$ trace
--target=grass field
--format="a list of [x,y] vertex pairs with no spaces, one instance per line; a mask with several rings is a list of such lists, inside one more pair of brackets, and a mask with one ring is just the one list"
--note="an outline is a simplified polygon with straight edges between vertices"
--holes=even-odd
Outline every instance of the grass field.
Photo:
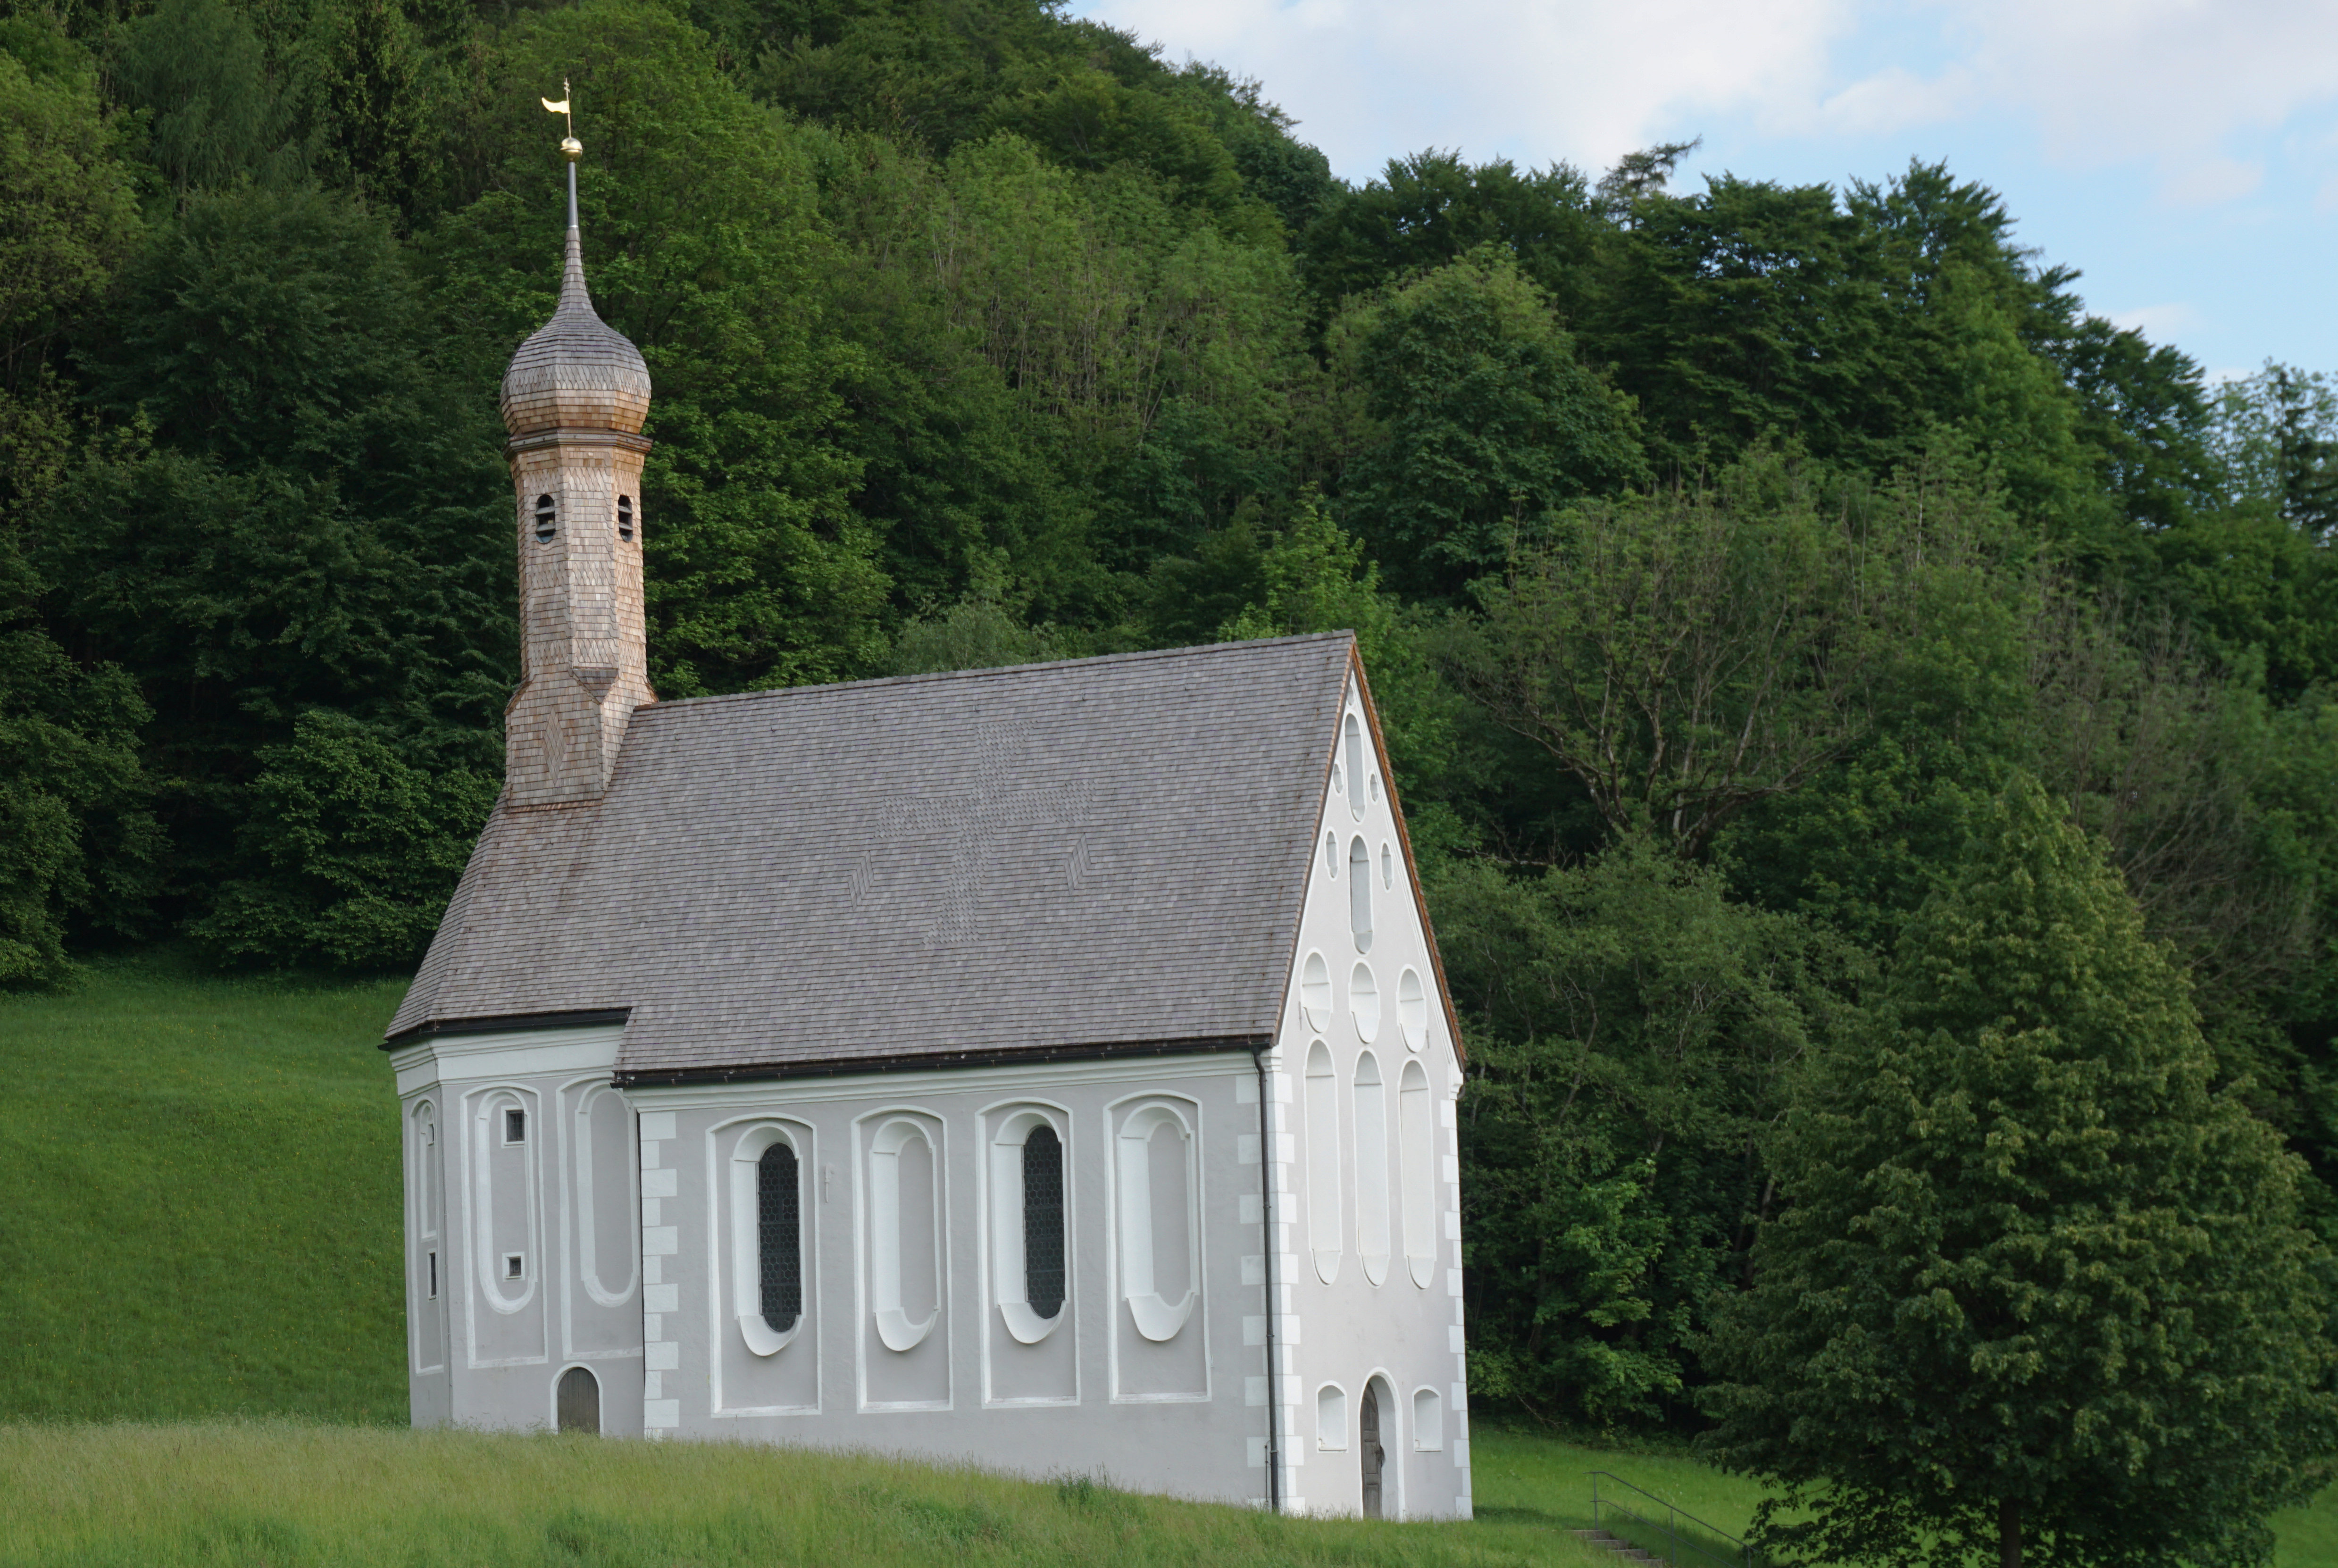
[[1198,1568],[1351,1563],[1402,1568],[1589,1568],[1601,1558],[1564,1533],[1534,1524],[1391,1524],[1278,1519],[1248,1510],[1130,1495],[1075,1480],[1036,1484],[865,1457],[708,1444],[647,1444],[260,1422],[180,1426],[0,1426],[0,1563],[15,1568],[763,1568],[948,1563],[1172,1564]]
[[404,987],[396,984],[333,986],[206,978],[181,971],[164,956],[99,968],[81,988],[64,995],[0,997],[0,1074],[13,1102],[0,1123],[0,1169],[9,1176],[0,1230],[0,1416],[173,1418],[235,1412],[305,1415],[349,1421],[404,1421],[396,1099],[389,1072],[375,1044]]
[[[1614,1472],[1731,1534],[1743,1534],[1761,1490],[1675,1455],[1619,1452],[1478,1426],[1471,1447],[1478,1524],[1451,1526],[1264,1520],[1248,1513],[860,1458],[698,1445],[650,1445],[404,1431],[395,1097],[376,1042],[402,987],[220,980],[188,972],[165,956],[101,966],[77,992],[0,999],[0,1067],[15,1095],[0,1126],[0,1169],[14,1180],[0,1221],[0,1568],[41,1565],[551,1564],[560,1568],[939,1561],[1550,1565],[1578,1568],[1596,1560],[1566,1532],[1592,1522],[1588,1470]],[[2279,1568],[2338,1568],[2338,1497],[2279,1518]]]

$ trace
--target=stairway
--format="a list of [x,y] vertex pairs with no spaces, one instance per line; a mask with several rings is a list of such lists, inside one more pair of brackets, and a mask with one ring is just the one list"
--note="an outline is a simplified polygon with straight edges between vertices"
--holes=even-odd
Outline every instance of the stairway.
[[1590,1544],[1616,1553],[1619,1560],[1626,1563],[1665,1563],[1666,1559],[1641,1549],[1603,1529],[1574,1529],[1572,1533]]

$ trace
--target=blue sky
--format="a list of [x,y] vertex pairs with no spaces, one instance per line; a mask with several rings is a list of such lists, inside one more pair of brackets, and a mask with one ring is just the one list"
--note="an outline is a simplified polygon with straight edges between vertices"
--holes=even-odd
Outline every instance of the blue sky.
[[2338,367],[2338,0],[1075,0],[1074,9],[1161,43],[1173,61],[1194,56],[1258,79],[1346,179],[1369,178],[1390,157],[1430,145],[1535,165],[1563,160],[1595,173],[1634,147],[1702,135],[1703,147],[1684,167],[1690,185],[1714,171],[1799,182],[1884,178],[1920,157],[1996,188],[2047,260],[2078,267],[2088,307],[2191,353],[2212,376],[2248,372],[2269,357],[2314,370]]

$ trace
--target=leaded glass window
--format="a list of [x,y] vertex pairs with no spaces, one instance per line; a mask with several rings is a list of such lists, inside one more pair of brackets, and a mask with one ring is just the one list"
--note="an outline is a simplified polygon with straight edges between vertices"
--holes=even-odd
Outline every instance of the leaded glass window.
[[793,1149],[783,1142],[772,1144],[759,1160],[759,1235],[761,1315],[773,1333],[785,1333],[793,1327],[801,1310],[801,1266],[798,1161]]
[[1026,1298],[1031,1311],[1042,1319],[1051,1319],[1059,1313],[1066,1293],[1063,1156],[1061,1142],[1052,1128],[1043,1124],[1032,1130],[1023,1146],[1024,1240]]

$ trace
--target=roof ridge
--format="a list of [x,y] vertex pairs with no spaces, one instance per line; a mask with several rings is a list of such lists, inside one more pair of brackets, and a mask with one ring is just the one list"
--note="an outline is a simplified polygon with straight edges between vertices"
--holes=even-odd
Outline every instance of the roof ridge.
[[1354,640],[1353,631],[1341,631],[1128,652],[1072,659],[776,688],[660,701],[636,710],[635,721],[657,711],[712,704],[974,679],[1116,663],[1132,663],[1154,660],[1224,654],[1234,651]]

